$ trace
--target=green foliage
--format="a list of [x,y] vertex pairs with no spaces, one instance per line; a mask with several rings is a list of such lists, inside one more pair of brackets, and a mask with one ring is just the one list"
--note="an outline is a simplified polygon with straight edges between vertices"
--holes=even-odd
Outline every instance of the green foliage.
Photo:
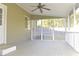
[[64,18],[55,18],[53,19],[45,19],[41,20],[41,23],[43,23],[39,26],[46,27],[64,27]]

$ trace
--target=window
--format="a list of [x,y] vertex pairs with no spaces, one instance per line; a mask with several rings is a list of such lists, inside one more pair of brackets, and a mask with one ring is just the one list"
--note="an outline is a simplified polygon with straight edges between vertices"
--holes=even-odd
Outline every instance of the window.
[[[74,15],[74,11],[70,16],[70,31],[77,31],[75,32],[79,31],[79,7],[76,11],[75,9],[76,13]],[[74,17],[75,17],[75,18],[74,19]]]
[[29,17],[25,17],[25,28],[28,30],[30,30],[30,19],[27,18]]
[[55,30],[59,30],[63,31],[64,29],[64,18],[55,18],[53,19],[42,19],[37,21],[37,27],[50,28],[54,28]]
[[79,22],[79,7],[76,11],[76,15],[75,13],[76,19],[76,23],[78,26]]
[[30,20],[28,20],[28,22],[27,29],[30,30]]
[[70,16],[70,27],[74,27],[74,15],[73,12]]

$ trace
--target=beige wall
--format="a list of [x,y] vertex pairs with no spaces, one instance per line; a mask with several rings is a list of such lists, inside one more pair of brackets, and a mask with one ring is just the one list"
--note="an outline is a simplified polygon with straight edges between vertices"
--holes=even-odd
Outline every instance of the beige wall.
[[[25,11],[15,4],[11,3],[5,3],[7,4],[3,4],[7,6],[7,42],[9,43],[16,42],[27,39],[24,37],[30,37],[30,35],[28,31],[25,31],[25,22],[24,24],[25,20],[25,16],[27,16],[33,20],[37,19],[36,20],[43,18],[41,19],[57,18],[55,17],[45,16],[35,15],[31,15],[27,12]],[[26,35],[26,33],[27,33],[27,34]],[[28,36],[28,34],[29,34],[29,35]]]
[[25,20],[24,22],[25,18],[24,20],[25,16],[31,17],[30,16],[30,14],[26,12],[18,6],[15,4],[6,4],[8,3],[4,4],[7,6],[7,42],[10,43],[19,41],[24,40],[26,39],[22,39],[26,37],[24,37],[26,33],[25,30],[25,23],[24,25]]

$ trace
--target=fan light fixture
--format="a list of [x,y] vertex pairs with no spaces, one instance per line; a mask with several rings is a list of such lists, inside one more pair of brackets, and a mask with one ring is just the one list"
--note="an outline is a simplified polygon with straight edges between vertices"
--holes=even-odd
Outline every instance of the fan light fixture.
[[48,10],[49,12],[50,9],[49,8],[45,8],[46,5],[44,4],[39,3],[37,6],[31,6],[33,7],[37,7],[31,11],[33,12],[36,11],[38,8],[42,14],[43,12],[42,8],[43,9]]

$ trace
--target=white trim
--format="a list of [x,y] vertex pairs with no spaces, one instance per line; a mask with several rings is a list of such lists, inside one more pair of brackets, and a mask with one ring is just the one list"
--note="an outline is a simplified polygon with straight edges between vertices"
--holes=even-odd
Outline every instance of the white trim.
[[65,36],[64,40],[65,39],[66,42],[66,36],[67,28],[66,23],[67,25],[66,21],[66,17],[64,20],[64,21],[65,33],[64,31]]
[[53,40],[55,40],[54,35],[54,26],[53,29]]
[[41,40],[43,40],[43,28],[41,31]]
[[68,14],[68,27],[67,31],[71,30],[70,29],[70,18]]
[[16,46],[13,46],[2,50],[2,55],[5,55],[16,50]]
[[75,7],[73,8],[74,18],[74,25],[76,25],[76,21],[75,12]]
[[[41,29],[41,40],[43,40],[43,34],[44,36],[43,32],[43,29]],[[42,26],[42,22],[41,20],[41,24]],[[36,25],[37,25],[37,24],[36,23]]]
[[[31,35],[31,40],[33,40],[32,34]],[[32,29],[31,32],[32,33]]]
[[4,31],[4,39],[2,44],[6,44],[7,42],[7,6],[3,4],[0,4],[0,5],[3,10],[3,17],[2,15],[3,22],[4,24],[3,23]]
[[[75,5],[73,9],[74,17],[74,28],[76,24],[76,14]],[[75,43],[76,39],[75,41],[75,36],[73,34],[73,45],[75,49],[76,47],[76,41]]]
[[4,42],[6,45],[7,41],[7,6],[5,6],[5,42]]
[[32,28],[33,20],[31,20],[31,40],[33,40],[33,39],[32,32],[33,34],[32,30],[33,26]]
[[67,31],[66,26],[66,17],[64,20],[64,25],[65,33]]

